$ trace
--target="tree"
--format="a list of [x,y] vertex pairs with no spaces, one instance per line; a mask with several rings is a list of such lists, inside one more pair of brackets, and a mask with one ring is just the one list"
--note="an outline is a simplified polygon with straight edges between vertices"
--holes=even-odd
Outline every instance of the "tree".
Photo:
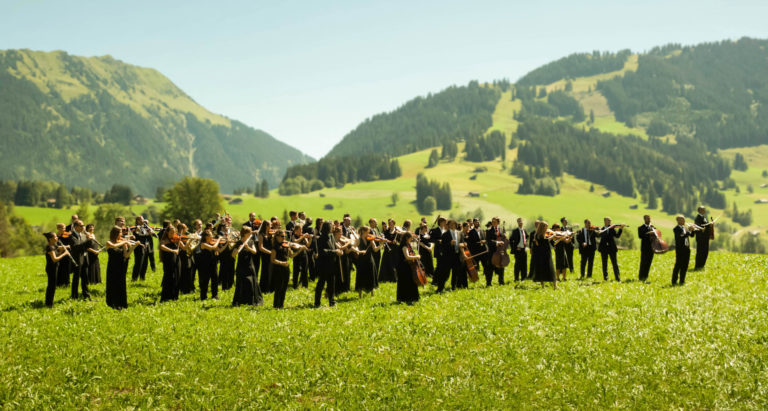
[[80,204],[75,213],[76,214],[78,215],[79,219],[87,223],[91,222],[91,214],[89,208],[89,203],[85,202],[84,202]]
[[102,239],[102,243],[104,243],[104,239],[108,239],[108,234],[112,227],[114,226],[115,218],[120,216],[124,217],[128,220],[130,213],[129,209],[124,205],[116,203],[104,203],[99,205],[99,206],[94,213],[93,223],[95,226],[95,230],[98,238]]
[[432,196],[427,196],[424,200],[420,211],[425,214],[430,215],[435,211],[436,207],[436,201],[434,197]]
[[768,170],[763,170],[762,173],[762,177],[766,178],[767,176],[768,178]]
[[399,200],[399,195],[397,192],[393,192],[391,195],[391,199],[393,207],[394,206],[396,206],[396,205]]
[[589,119],[589,123],[592,124],[594,124],[595,120],[594,110],[590,109]]
[[129,205],[133,195],[131,188],[126,185],[119,184],[115,184],[105,193],[103,201],[106,203],[118,203],[126,205]]
[[164,195],[167,190],[166,188],[162,186],[157,186],[155,192],[155,201],[158,202],[162,202],[164,197]]
[[427,168],[431,168],[436,166],[439,162],[439,158],[438,153],[436,149],[433,149],[430,153]]
[[17,186],[17,182],[10,180],[4,180],[0,182],[0,202],[9,203],[13,202],[15,198]]
[[0,233],[3,233],[0,236],[0,257],[6,258],[12,256],[13,252],[10,246],[9,223],[7,213],[6,205],[0,199]]
[[746,171],[748,168],[748,166],[743,155],[739,153],[737,153],[734,158],[733,168],[736,170],[741,171]]
[[264,198],[268,198],[269,196],[269,184],[267,180],[262,178],[260,190],[260,197]]
[[648,203],[647,208],[650,209],[654,210],[658,208],[658,196],[654,187],[651,183],[648,195]]
[[573,90],[573,82],[570,80],[568,80],[565,85],[565,91],[568,92],[572,92]]
[[196,219],[200,218],[205,221],[223,210],[223,203],[219,193],[219,184],[214,180],[195,177],[186,177],[174,185],[166,194],[164,199],[166,203],[163,213],[164,218],[178,218],[189,225]]
[[56,208],[66,208],[70,206],[72,202],[72,198],[67,188],[63,185],[59,185],[56,190],[55,196],[56,202]]

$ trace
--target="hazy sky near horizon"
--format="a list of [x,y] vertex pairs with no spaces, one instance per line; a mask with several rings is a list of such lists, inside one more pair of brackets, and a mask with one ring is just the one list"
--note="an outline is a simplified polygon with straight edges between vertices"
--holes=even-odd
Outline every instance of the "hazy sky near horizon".
[[260,129],[318,159],[359,123],[377,113],[393,110],[411,98],[474,80],[516,79],[540,65],[575,52],[630,49],[640,52],[667,43],[691,44],[744,37],[768,38],[768,1],[705,0],[685,1],[479,1],[398,1],[374,2],[352,1],[315,2],[211,1],[94,1],[0,0],[0,49],[63,50],[76,55],[93,56],[110,55],[125,62],[159,70],[206,108]]

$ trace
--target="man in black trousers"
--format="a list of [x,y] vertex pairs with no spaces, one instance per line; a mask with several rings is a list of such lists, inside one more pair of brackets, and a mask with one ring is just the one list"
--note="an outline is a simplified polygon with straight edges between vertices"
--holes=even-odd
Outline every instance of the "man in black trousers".
[[[573,242],[563,242],[565,252],[567,259],[568,266],[570,273],[574,273],[574,262],[573,258],[574,250],[574,246]],[[561,225],[561,231],[572,232],[572,227],[568,225],[568,221],[565,216],[560,219]]]
[[441,257],[442,251],[441,238],[446,229],[446,220],[444,217],[438,216],[437,221],[437,226],[433,228],[429,231],[430,241],[433,245],[433,249],[434,257],[436,260],[435,273],[433,277],[432,285],[437,286],[438,281],[441,270],[442,269],[441,264],[443,260]]
[[617,249],[616,238],[618,238],[622,235],[623,228],[616,229],[611,224],[611,219],[607,217],[604,220],[604,226],[600,231],[598,235],[600,239],[598,250],[601,254],[603,276],[605,281],[608,281],[607,265],[609,257],[611,261],[614,275],[617,282],[620,282],[620,274],[617,259]]
[[584,226],[576,235],[576,241],[577,241],[581,258],[580,267],[580,279],[588,278],[592,278],[593,266],[595,253],[597,242],[597,237],[594,229],[591,225],[591,221],[588,219],[584,219]]
[[[710,233],[709,230],[700,230],[696,232],[696,253],[694,270],[700,270],[704,269],[708,257],[710,237]],[[705,227],[709,222],[707,219],[705,206],[698,206],[698,213],[694,220],[694,224],[701,227]]]
[[675,238],[675,254],[676,252],[675,264],[672,275],[672,285],[678,285],[678,274],[679,276],[679,284],[684,285],[690,257],[690,246],[689,237],[692,237],[696,233],[687,231],[685,224],[685,218],[679,214],[676,219],[678,224],[673,230]]
[[[501,241],[501,233],[499,227],[500,218],[494,216],[491,221],[491,227],[486,232],[486,242],[488,249],[488,254],[492,256],[496,251],[498,247],[504,247],[505,242]],[[489,263],[485,268],[486,285],[490,286],[492,283],[493,274],[497,274],[499,285],[504,285],[504,267],[496,267]]]
[[639,281],[643,282],[647,281],[654,255],[654,252],[651,245],[652,240],[655,235],[655,229],[651,224],[651,219],[650,215],[644,215],[644,224],[638,227],[638,236],[641,241],[641,255],[639,269]]
[[73,230],[71,233],[72,243],[70,252],[77,265],[75,266],[72,279],[71,298],[78,299],[78,283],[80,280],[82,291],[82,297],[85,299],[90,299],[88,284],[88,268],[86,250],[88,243],[84,227],[84,223],[80,220],[75,220],[72,225]]
[[524,223],[522,218],[517,218],[517,225],[519,226],[512,231],[510,239],[512,252],[513,252],[515,261],[514,266],[514,281],[517,282],[525,279],[528,271],[527,268],[527,256],[526,249],[529,245],[529,237],[523,226]]

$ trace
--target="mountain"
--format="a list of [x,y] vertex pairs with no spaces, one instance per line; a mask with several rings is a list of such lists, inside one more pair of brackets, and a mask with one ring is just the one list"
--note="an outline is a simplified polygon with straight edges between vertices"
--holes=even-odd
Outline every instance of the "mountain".
[[170,185],[184,176],[196,176],[216,179],[225,193],[240,187],[251,187],[263,178],[275,187],[288,166],[313,161],[310,157],[264,132],[206,110],[156,70],[129,65],[109,56],[88,58],[70,55],[64,52],[42,52],[26,50],[8,50],[0,52],[0,179],[54,180],[68,185],[103,190],[116,183],[125,184],[144,195],[153,195],[157,187]]

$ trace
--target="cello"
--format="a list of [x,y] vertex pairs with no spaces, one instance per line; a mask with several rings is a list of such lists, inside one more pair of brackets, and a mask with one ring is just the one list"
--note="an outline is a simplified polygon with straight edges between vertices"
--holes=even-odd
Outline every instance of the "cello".
[[[428,280],[424,269],[422,264],[420,260],[408,260],[409,264],[411,268],[412,273],[414,282],[417,286],[423,286],[427,284]],[[416,256],[416,255],[411,244],[408,242],[408,254],[411,256]]]
[[662,236],[660,230],[653,226],[651,226],[651,234],[653,237],[651,240],[651,248],[655,254],[662,254],[669,251],[669,247],[667,243],[663,239],[662,241]]
[[491,262],[494,267],[500,268],[504,268],[510,264],[510,258],[507,249],[509,246],[509,241],[505,233],[505,223],[503,223],[501,231],[495,241],[502,242],[502,245],[497,245],[496,250],[491,258]]
[[471,255],[469,250],[462,245],[463,252],[461,256],[464,261],[466,270],[468,275],[471,282],[477,282],[479,279],[477,268],[474,263],[474,257],[479,256],[488,252],[487,250],[476,254],[475,255]]

